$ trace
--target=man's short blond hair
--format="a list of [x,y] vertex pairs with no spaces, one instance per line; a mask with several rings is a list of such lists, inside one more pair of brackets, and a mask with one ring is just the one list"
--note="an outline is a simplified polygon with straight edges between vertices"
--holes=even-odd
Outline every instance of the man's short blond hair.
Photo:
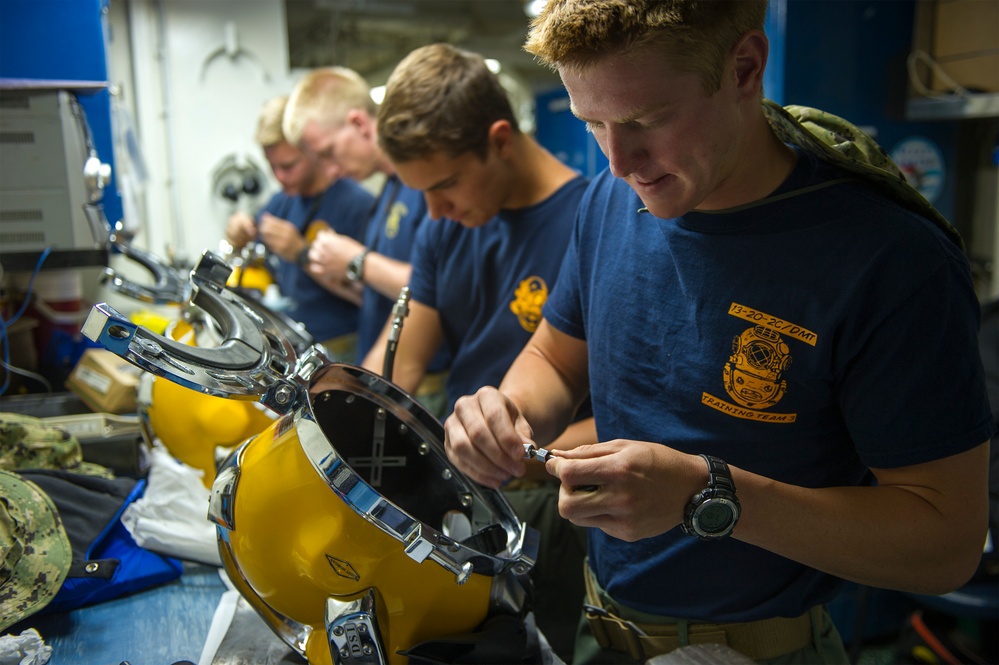
[[611,53],[631,54],[647,46],[657,46],[671,64],[681,71],[698,75],[706,92],[713,93],[720,88],[722,71],[726,57],[739,38],[751,30],[763,30],[767,11],[767,0],[548,0],[541,14],[533,20],[524,48],[553,69],[584,67]]
[[255,140],[261,148],[267,148],[285,142],[285,137],[282,130],[282,121],[288,97],[284,95],[266,100],[259,113],[255,135]]
[[290,96],[283,120],[283,131],[289,142],[298,145],[307,122],[315,121],[325,127],[336,128],[345,122],[348,112],[355,109],[363,110],[373,117],[377,111],[377,106],[371,98],[369,85],[356,71],[343,67],[329,67],[313,70],[297,83]]

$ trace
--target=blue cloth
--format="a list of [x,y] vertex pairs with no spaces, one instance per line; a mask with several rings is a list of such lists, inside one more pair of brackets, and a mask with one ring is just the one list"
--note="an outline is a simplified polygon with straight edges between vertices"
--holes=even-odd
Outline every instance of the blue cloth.
[[[403,184],[398,176],[392,175],[387,178],[378,198],[374,213],[368,220],[364,235],[364,242],[369,249],[384,256],[407,263],[411,260],[417,230],[426,217],[426,201],[421,191],[412,189]],[[397,298],[388,298],[372,288],[365,288],[358,326],[358,364],[362,361],[375,343],[387,322]],[[426,371],[437,372],[447,369],[451,362],[443,346]]]
[[[127,594],[175,580],[182,575],[182,563],[177,559],[161,555],[138,546],[119,518],[127,507],[142,496],[146,488],[146,479],[117,478],[109,479],[61,470],[33,469],[20,472],[22,476],[38,485],[52,500],[59,514],[73,550],[72,564],[63,584],[53,599],[38,614],[56,613],[118,598]],[[88,565],[94,566],[93,570],[87,570]]]
[[503,211],[481,227],[470,229],[448,220],[426,222],[418,231],[410,286],[412,299],[437,310],[440,315],[445,345],[453,358],[446,386],[450,413],[458,397],[473,393],[482,386],[499,384],[509,367],[530,338],[540,320],[542,306],[557,277],[560,264],[571,233],[579,199],[587,184],[586,178],[577,177],[567,183],[546,200],[528,208]]
[[[802,153],[794,173],[768,200],[730,211],[690,214],[667,221],[639,211],[643,204],[630,187],[607,172],[597,176],[580,205],[580,216],[557,286],[546,304],[545,317],[559,330],[587,341],[592,405],[600,440],[629,439],[660,442],[687,453],[708,453],[751,472],[803,487],[871,485],[870,467],[897,467],[925,462],[965,451],[988,440],[993,430],[976,341],[979,313],[966,257],[934,224],[894,205],[857,180],[831,182],[842,174]],[[840,580],[735,539],[704,543],[675,530],[630,544],[591,529],[588,552],[599,583],[617,601],[644,612],[719,623],[798,615],[836,595]],[[827,186],[781,199],[776,195],[823,183]]]
[[[332,228],[342,234],[359,240],[364,222],[374,205],[374,197],[352,180],[338,180],[320,195],[317,203],[317,197],[289,196],[281,192],[275,194],[258,215],[267,212],[294,224],[305,237],[311,240],[319,228]],[[332,294],[315,281],[296,263],[277,260],[275,280],[283,296],[292,299],[294,303],[286,313],[291,318],[302,323],[317,342],[326,340],[356,331],[358,324],[358,307]]]

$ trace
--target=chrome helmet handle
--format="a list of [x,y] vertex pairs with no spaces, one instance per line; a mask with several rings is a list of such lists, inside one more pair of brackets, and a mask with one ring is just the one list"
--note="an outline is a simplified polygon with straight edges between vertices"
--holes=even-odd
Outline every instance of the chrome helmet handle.
[[243,298],[225,289],[224,284],[232,270],[217,256],[207,251],[192,274],[193,292],[191,302],[202,309],[216,322],[223,340],[218,346],[205,348],[187,345],[153,332],[136,324],[105,302],[94,306],[81,330],[84,335],[131,363],[151,373],[205,394],[240,399],[257,399],[279,413],[289,412],[303,399],[302,388],[294,376],[298,353],[283,333],[275,317],[262,315],[260,309]]
[[117,292],[140,301],[155,304],[182,304],[188,302],[191,295],[191,286],[186,275],[160,258],[132,246],[128,238],[123,235],[120,221],[110,236],[111,245],[124,255],[147,270],[153,277],[153,285],[138,284],[121,275],[110,267],[106,267],[100,281]]

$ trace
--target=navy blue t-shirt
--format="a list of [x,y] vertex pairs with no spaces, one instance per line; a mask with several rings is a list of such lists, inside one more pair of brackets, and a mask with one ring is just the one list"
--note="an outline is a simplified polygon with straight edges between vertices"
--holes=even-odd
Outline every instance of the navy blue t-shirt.
[[[545,317],[557,329],[588,342],[591,399],[599,440],[628,439],[659,442],[690,454],[709,453],[748,471],[803,487],[871,485],[870,469],[917,464],[959,453],[985,442],[993,432],[976,340],[979,312],[965,256],[933,223],[890,202],[859,181],[800,152],[797,167],[784,185],[765,201],[722,212],[694,212],[668,221],[639,210],[644,204],[627,184],[606,172],[596,178],[580,205],[580,216],[555,290],[546,304]],[[841,580],[735,539],[704,543],[677,529],[629,544],[591,528],[588,553],[599,582],[620,603],[649,613],[724,622],[798,615],[834,597]]]
[[[321,194],[317,206],[315,197],[288,196],[281,192],[273,196],[258,215],[267,212],[294,224],[304,236],[311,239],[319,228],[331,228],[340,233],[359,240],[364,222],[374,205],[374,196],[352,181],[338,180]],[[302,323],[317,342],[326,340],[356,331],[358,324],[358,307],[332,294],[312,279],[303,269],[293,262],[278,261],[275,280],[283,296],[292,299],[293,304],[286,314],[291,318]]]
[[[387,178],[381,192],[373,215],[368,219],[363,241],[370,250],[387,257],[406,263],[410,263],[415,241],[416,231],[426,218],[426,202],[422,192],[409,188],[397,176],[393,175]],[[375,343],[387,322],[397,298],[387,298],[374,289],[365,287],[358,326],[358,362],[362,361]],[[443,349],[433,360],[427,371],[436,372],[446,369],[449,364],[448,356]]]
[[438,310],[442,324],[445,344],[452,359],[447,385],[450,411],[458,398],[487,385],[497,386],[540,322],[542,307],[555,281],[571,233],[579,199],[588,181],[580,176],[568,182],[545,201],[524,209],[505,210],[481,227],[469,229],[449,220],[427,221],[419,228],[412,264],[411,299]]

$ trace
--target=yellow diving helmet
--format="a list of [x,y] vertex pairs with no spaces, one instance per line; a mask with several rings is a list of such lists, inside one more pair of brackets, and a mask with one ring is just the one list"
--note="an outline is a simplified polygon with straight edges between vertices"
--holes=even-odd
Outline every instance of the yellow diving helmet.
[[526,604],[522,576],[533,565],[535,536],[519,522],[501,494],[471,483],[449,464],[443,452],[443,431],[438,421],[391,384],[360,368],[329,362],[313,372],[310,382],[308,404],[241,446],[223,463],[213,489],[208,517],[219,525],[220,557],[235,586],[286,642],[313,663],[352,662],[352,650],[358,649],[366,662],[406,663],[406,652],[416,645],[448,636],[470,634],[494,612],[516,613]]
[[[173,382],[146,373],[141,380],[137,406],[145,437],[151,442],[157,438],[171,454],[182,462],[203,472],[202,481],[210,489],[215,476],[215,447],[230,448],[263,430],[274,421],[276,414],[267,412],[262,405],[254,402],[239,402],[192,391]],[[101,281],[112,290],[144,303],[181,306],[180,316],[166,324],[164,334],[177,342],[193,346],[212,346],[219,341],[210,321],[199,308],[187,306],[192,292],[187,275],[165,260],[132,246],[129,238],[122,235],[120,222],[110,240],[123,255],[146,270],[152,278],[145,283],[135,281],[109,267],[104,272]],[[152,328],[154,320],[133,314],[132,321]]]
[[[203,472],[202,483],[210,489],[216,474],[216,448],[230,448],[261,432],[274,421],[276,414],[267,410],[257,402],[231,400],[193,391],[164,378],[151,376],[151,385],[148,397],[140,396],[138,406],[142,420],[151,435],[158,439],[171,455],[185,464]],[[211,346],[210,333],[204,322],[188,310],[187,316],[171,323],[165,334],[178,342],[194,346]]]
[[[529,634],[529,573],[537,553],[538,535],[519,520],[502,493],[471,482],[452,465],[443,450],[443,425],[410,396],[386,379],[357,366],[331,362],[319,345],[300,352],[273,326],[273,320],[246,306],[242,298],[226,289],[219,259],[208,253],[191,276],[196,288],[192,301],[220,321],[222,343],[212,348],[191,347],[139,327],[105,304],[95,305],[83,328],[84,335],[148,371],[207,394],[247,400],[253,395],[282,417],[237,447],[222,463],[212,487],[208,518],[216,524],[221,561],[234,586],[284,642],[314,664],[378,663],[400,665],[441,645],[468,644],[498,624],[522,626],[517,635]],[[529,638],[509,644],[503,662],[518,662],[538,648]]]
[[274,277],[267,264],[266,249],[263,244],[254,242],[243,248],[237,257],[232,257],[232,272],[227,281],[226,286],[232,288],[236,288],[256,291],[262,294],[266,293],[268,287],[275,283]]

